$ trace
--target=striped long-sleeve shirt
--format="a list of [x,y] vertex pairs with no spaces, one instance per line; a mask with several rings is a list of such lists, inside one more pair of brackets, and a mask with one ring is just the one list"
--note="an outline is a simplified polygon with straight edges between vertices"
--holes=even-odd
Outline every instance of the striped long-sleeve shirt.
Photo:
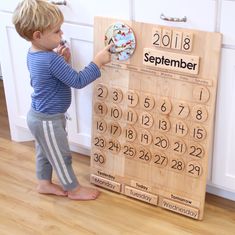
[[63,57],[52,51],[48,51],[32,52],[28,51],[27,61],[28,69],[30,73],[31,85],[34,91],[31,96],[32,98],[32,107],[35,111],[47,114],[65,113],[69,107],[71,103],[71,87],[79,89],[84,87],[99,77],[101,76],[100,71],[96,64],[92,62],[86,67],[82,70],[78,72],[73,69],[70,65],[66,63]]

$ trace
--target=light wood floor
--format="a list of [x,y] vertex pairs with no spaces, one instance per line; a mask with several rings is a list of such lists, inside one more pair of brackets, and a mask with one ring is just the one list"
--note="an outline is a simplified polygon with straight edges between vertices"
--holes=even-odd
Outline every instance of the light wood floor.
[[[84,235],[89,234],[112,235],[173,235],[177,234],[184,235],[192,234],[205,235],[235,235],[235,203],[210,194],[206,194],[205,216],[203,221],[197,221],[126,197],[118,194],[101,189],[102,193],[98,200],[94,201],[72,201],[67,198],[41,195],[35,191],[36,182],[34,168],[34,148],[32,142],[22,143],[11,142],[10,138],[3,91],[2,83],[0,80],[0,191],[0,235],[36,235],[40,234],[45,235]],[[82,184],[89,185],[89,157],[73,153],[73,165],[76,173]]]

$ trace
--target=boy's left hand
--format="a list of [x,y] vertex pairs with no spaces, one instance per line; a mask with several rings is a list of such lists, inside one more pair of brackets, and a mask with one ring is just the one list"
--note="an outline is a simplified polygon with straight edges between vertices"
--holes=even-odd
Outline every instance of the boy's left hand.
[[66,62],[69,63],[70,61],[71,56],[70,49],[64,45],[60,45],[56,48],[56,52],[60,55],[63,56]]

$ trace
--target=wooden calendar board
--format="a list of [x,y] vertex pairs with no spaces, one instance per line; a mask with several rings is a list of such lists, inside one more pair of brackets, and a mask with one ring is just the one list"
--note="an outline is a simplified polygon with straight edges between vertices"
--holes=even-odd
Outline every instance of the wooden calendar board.
[[122,22],[131,27],[135,35],[136,43],[136,48],[131,58],[125,61],[114,59],[102,69],[102,76],[94,83],[93,102],[93,118],[91,164],[91,182],[105,188],[178,213],[199,220],[203,219],[208,160],[211,156],[217,81],[221,46],[221,34],[142,23],[123,21],[105,18],[96,17],[94,28],[94,34],[95,54],[104,47],[104,36],[107,29],[116,22]]

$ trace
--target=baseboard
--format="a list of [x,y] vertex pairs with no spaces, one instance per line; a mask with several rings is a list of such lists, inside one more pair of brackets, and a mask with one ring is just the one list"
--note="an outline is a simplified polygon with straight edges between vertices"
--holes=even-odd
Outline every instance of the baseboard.
[[78,145],[78,144],[70,142],[69,143],[70,150],[80,154],[90,156],[90,149],[88,149]]
[[207,183],[206,191],[209,193],[225,198],[230,200],[235,201],[235,192],[229,191],[225,189],[221,189],[223,188],[217,186],[210,183],[208,185]]

